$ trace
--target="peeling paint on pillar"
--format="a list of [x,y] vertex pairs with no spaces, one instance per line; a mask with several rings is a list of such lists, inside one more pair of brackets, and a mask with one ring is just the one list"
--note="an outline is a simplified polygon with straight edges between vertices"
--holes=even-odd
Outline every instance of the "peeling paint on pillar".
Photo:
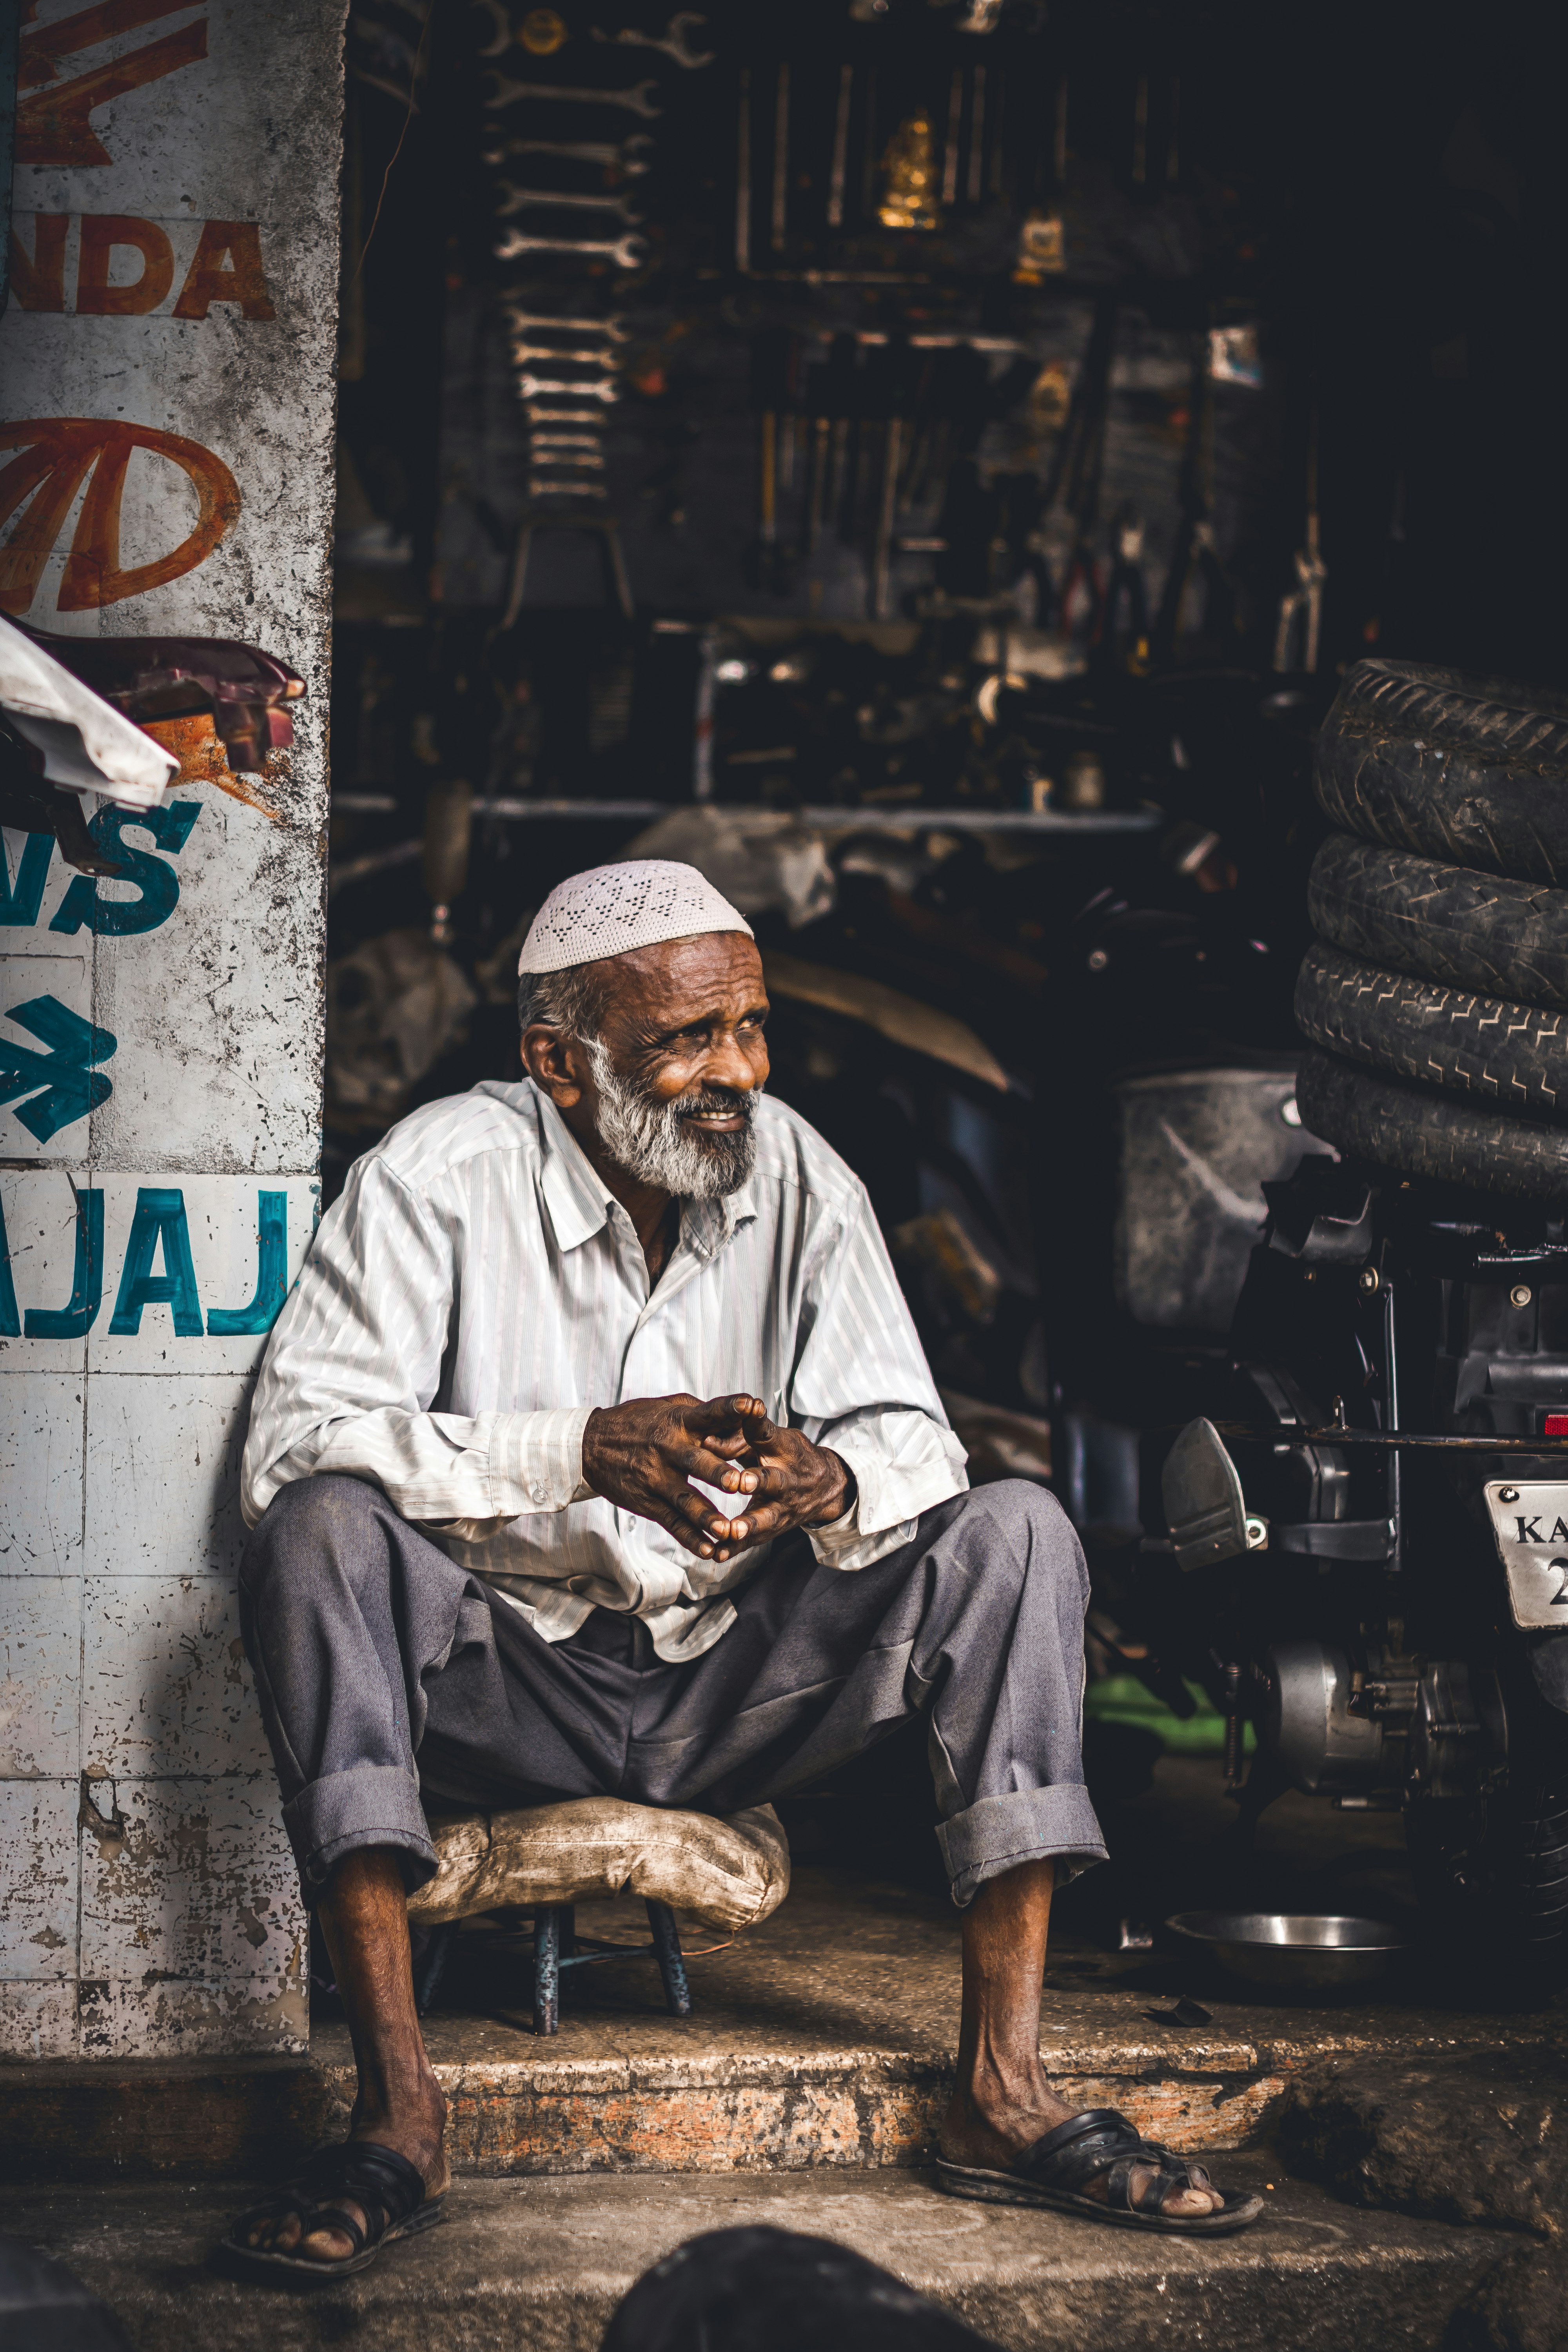
[[[48,839],[7,833],[0,913],[0,1049],[37,1081],[0,1108],[0,1187],[10,1274],[0,1293],[0,2051],[20,2057],[290,2050],[305,2043],[304,1927],[235,1616],[238,1466],[250,1375],[313,1226],[318,1193],[338,186],[342,91],[342,0],[203,0],[121,12],[41,0],[24,29],[12,303],[0,327],[0,610],[69,635],[204,634],[258,642],[306,677],[294,748],[249,778],[193,758],[155,825],[113,817],[135,877],[94,884],[65,868]],[[50,999],[61,1046],[16,1014]]]

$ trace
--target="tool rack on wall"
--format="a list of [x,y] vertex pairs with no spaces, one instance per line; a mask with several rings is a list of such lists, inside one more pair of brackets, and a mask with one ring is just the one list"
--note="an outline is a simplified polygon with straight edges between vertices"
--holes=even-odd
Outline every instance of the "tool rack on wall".
[[[1032,7],[843,1],[783,12],[725,7],[605,24],[484,0],[469,65],[479,152],[462,277],[448,312],[441,573],[447,609],[578,609],[853,623],[971,612],[988,599],[1068,638],[1067,663],[1111,628],[1124,661],[1147,661],[1186,509],[1201,506],[1206,558],[1246,539],[1261,420],[1224,412],[1266,407],[1253,317],[1216,290],[1213,225],[1184,151],[1182,75],[1146,40],[1142,62],[1087,52]],[[1163,626],[1166,638],[1204,634],[1220,571],[1212,562]],[[1114,615],[1101,609],[1119,563],[1126,591]]]
[[[447,1001],[491,988],[500,1038],[504,940],[557,873],[609,857],[682,803],[773,817],[826,848],[921,870],[962,835],[999,876],[1043,857],[1064,905],[1089,903],[1186,816],[1162,676],[1267,668],[1281,588],[1295,586],[1269,484],[1306,467],[1289,383],[1269,360],[1247,209],[1211,161],[1215,131],[1193,47],[1160,20],[1015,0],[807,0],[790,10],[477,0],[436,11],[418,131],[441,159],[424,182],[444,249],[438,445],[427,551],[416,531],[402,580],[341,568],[334,745],[333,969],[434,917]],[[383,368],[394,392],[426,339],[401,316]],[[1213,858],[1208,811],[1195,808],[1182,877]],[[354,988],[393,984],[374,957]],[[362,211],[379,200],[369,156]]]

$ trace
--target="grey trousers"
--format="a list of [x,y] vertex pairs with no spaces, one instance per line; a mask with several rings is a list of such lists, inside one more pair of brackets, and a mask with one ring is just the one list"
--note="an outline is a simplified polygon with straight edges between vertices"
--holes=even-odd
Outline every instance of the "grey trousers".
[[397,1849],[411,1890],[437,1867],[420,1791],[489,1809],[604,1794],[721,1814],[801,1790],[917,1714],[926,1718],[943,1859],[961,1907],[984,1882],[1031,1859],[1056,1857],[1060,1877],[1106,1857],[1101,1833],[1083,1783],[1080,1739],[1087,1572],[1074,1531],[1053,1496],[1023,1481],[998,1482],[927,1511],[911,1543],[855,1572],[819,1566],[804,1535],[784,1538],[734,1601],[738,1619],[701,1657],[678,1665],[658,1660],[641,1622],[598,1609],[575,1636],[550,1643],[502,1597],[400,1517],[379,1488],[350,1477],[325,1475],[284,1487],[248,1538],[240,1572],[241,1622],[284,1797],[284,1816],[309,1903],[343,1853],[368,1846]]

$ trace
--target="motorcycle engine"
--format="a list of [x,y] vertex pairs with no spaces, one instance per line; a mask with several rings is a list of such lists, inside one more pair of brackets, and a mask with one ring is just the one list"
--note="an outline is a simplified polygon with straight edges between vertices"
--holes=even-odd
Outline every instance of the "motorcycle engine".
[[1352,1669],[1346,1653],[1315,1639],[1277,1643],[1265,1656],[1267,1693],[1258,1731],[1264,1745],[1271,1749],[1289,1784],[1307,1794],[1365,1792],[1373,1787],[1380,1775],[1385,1729],[1380,1719],[1351,1711]]
[[1310,1638],[1277,1643],[1264,1655],[1266,1694],[1258,1726],[1260,1739],[1290,1785],[1307,1794],[1363,1795],[1403,1783],[1408,1796],[1446,1797],[1467,1793],[1479,1773],[1506,1756],[1507,1730],[1495,1673],[1455,1660],[1424,1661],[1373,1649],[1359,1667],[1343,1648]]

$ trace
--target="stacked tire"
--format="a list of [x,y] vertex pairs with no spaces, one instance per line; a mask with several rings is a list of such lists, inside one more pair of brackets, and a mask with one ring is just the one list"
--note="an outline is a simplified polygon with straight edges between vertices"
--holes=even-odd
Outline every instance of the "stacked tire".
[[1303,1125],[1346,1154],[1400,1172],[1513,1197],[1558,1202],[1568,1196],[1568,703],[1537,691],[1399,662],[1367,660],[1352,668],[1319,737],[1314,772],[1318,801],[1340,829],[1321,847],[1311,872],[1309,905],[1317,940],[1302,964],[1295,999],[1298,1023],[1310,1043],[1297,1092]]

